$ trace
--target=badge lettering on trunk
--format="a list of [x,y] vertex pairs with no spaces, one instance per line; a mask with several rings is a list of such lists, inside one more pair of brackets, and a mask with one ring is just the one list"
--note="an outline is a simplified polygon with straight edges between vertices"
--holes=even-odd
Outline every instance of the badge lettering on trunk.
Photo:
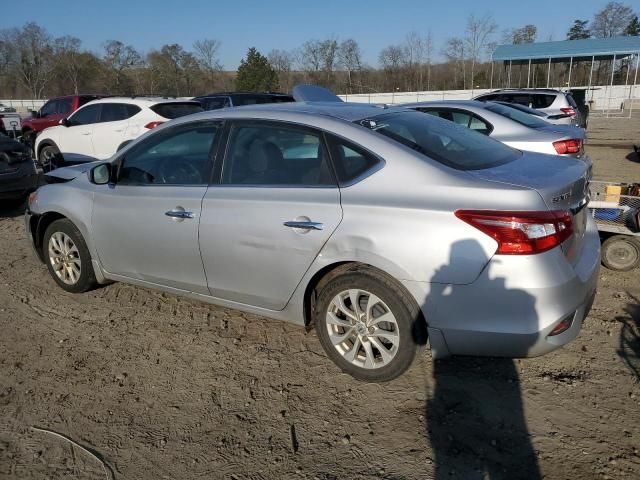
[[569,199],[571,195],[571,191],[568,191],[552,198],[552,202],[555,203],[556,203]]

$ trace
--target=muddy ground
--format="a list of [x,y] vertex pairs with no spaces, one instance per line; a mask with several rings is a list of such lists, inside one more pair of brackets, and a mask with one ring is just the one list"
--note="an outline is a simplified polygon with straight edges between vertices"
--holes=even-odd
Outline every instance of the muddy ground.
[[[18,209],[4,209],[0,221],[0,243],[3,254],[0,263],[0,478],[23,479],[89,478],[148,479],[234,478],[239,479],[404,479],[425,478],[476,479],[638,479],[640,470],[640,270],[621,274],[602,269],[599,294],[579,338],[567,347],[540,358],[521,360],[459,358],[433,363],[427,349],[405,376],[385,385],[362,384],[341,373],[324,356],[316,336],[297,327],[124,284],[113,284],[79,296],[63,293],[31,254]],[[589,151],[594,158],[596,178],[640,181],[640,164],[630,155],[632,141],[640,142],[640,118],[630,122],[592,119]]]

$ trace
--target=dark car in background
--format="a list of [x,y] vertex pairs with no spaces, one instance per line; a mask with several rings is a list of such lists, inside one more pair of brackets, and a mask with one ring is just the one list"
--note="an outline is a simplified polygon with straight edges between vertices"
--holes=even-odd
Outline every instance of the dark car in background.
[[58,125],[60,120],[67,117],[81,107],[90,101],[105,97],[106,95],[88,94],[57,97],[49,100],[37,111],[33,111],[31,117],[23,118],[21,124],[23,141],[33,148],[36,135],[46,128]]
[[201,104],[204,110],[214,110],[224,108],[260,104],[295,102],[294,96],[282,93],[271,92],[267,93],[245,92],[221,92],[200,96],[193,99]]
[[8,200],[15,200],[20,201],[24,200],[29,193],[37,188],[38,176],[35,165],[31,155],[31,150],[27,145],[0,133],[0,205]]

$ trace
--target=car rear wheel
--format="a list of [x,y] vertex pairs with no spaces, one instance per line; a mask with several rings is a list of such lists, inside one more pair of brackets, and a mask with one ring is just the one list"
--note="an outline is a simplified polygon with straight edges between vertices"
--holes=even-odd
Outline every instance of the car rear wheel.
[[68,292],[79,293],[87,291],[95,287],[97,283],[91,262],[91,256],[81,234],[75,225],[66,218],[53,222],[46,230],[43,241],[44,256],[49,272],[58,285]]
[[49,171],[59,165],[61,158],[60,150],[56,147],[51,145],[47,145],[41,149],[38,160],[40,164],[44,171]]
[[399,376],[409,368],[421,344],[426,340],[426,326],[419,312],[419,308],[405,290],[384,274],[370,269],[349,270],[333,278],[322,287],[318,295],[314,311],[314,319],[319,339],[325,351],[341,370],[357,379],[372,382],[382,382],[391,380]]
[[632,270],[640,264],[640,241],[632,237],[623,235],[616,235],[609,238],[603,243],[601,255],[603,265],[611,270],[624,271]]

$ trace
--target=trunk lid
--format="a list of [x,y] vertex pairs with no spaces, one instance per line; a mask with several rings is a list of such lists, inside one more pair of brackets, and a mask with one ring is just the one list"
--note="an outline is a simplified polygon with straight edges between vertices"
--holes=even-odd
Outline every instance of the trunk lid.
[[567,157],[548,155],[529,152],[524,152],[521,158],[509,163],[488,169],[469,171],[471,175],[481,179],[499,183],[531,188],[537,191],[544,201],[549,210],[561,210],[568,211],[572,214],[574,235],[561,245],[569,261],[574,265],[578,260],[584,238],[587,218],[588,188],[588,166],[585,162]]

